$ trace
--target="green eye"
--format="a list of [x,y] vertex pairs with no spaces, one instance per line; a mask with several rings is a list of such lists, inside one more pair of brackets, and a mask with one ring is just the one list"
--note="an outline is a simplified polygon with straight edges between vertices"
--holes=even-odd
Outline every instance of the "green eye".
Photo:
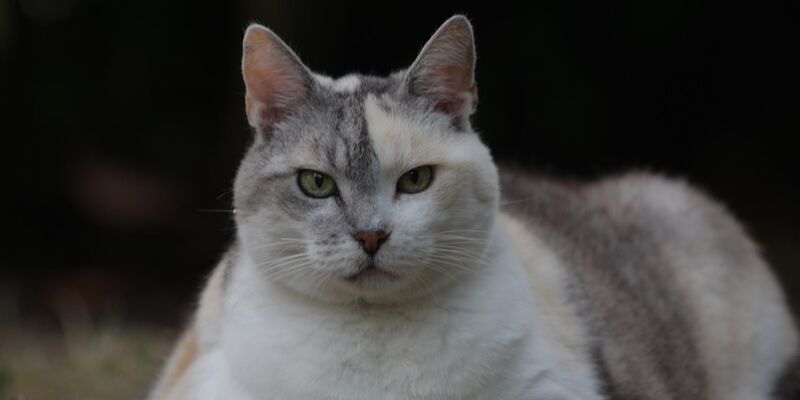
[[298,175],[298,184],[301,190],[308,196],[316,198],[326,198],[336,193],[336,184],[332,178],[319,172],[311,170],[302,170]]
[[408,171],[400,177],[397,183],[397,189],[399,192],[411,194],[422,192],[430,185],[433,177],[433,169],[429,166],[421,166]]

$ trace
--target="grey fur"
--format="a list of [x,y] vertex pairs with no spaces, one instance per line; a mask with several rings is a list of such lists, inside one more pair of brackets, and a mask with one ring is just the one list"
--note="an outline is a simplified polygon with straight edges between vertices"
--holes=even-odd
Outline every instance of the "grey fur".
[[[645,174],[635,174],[584,184],[537,177],[513,170],[505,170],[501,175],[506,211],[523,219],[543,233],[544,238],[567,262],[571,298],[591,335],[599,376],[604,379],[606,391],[610,399],[707,399],[708,369],[699,350],[698,332],[699,321],[694,309],[685,300],[688,294],[676,281],[677,270],[665,252],[666,243],[689,252],[701,245],[724,256],[733,280],[739,269],[759,266],[757,250],[733,218],[719,205],[683,183]],[[624,198],[622,185],[644,183],[671,187],[688,195],[694,212],[681,215],[660,209],[645,198]],[[714,227],[714,235],[697,238],[702,226]],[[724,287],[734,288],[731,284],[723,282]]]

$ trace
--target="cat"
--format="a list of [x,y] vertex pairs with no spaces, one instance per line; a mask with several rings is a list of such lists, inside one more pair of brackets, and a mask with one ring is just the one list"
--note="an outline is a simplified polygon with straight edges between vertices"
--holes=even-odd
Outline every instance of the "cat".
[[541,400],[660,399],[756,400],[789,397],[800,349],[798,333],[777,282],[738,222],[718,203],[681,180],[638,171],[587,183],[561,181],[498,167],[469,122],[477,103],[473,30],[467,18],[457,14],[438,29],[409,68],[385,77],[351,74],[335,80],[310,71],[289,47],[270,30],[254,23],[245,32],[242,66],[247,120],[256,133],[233,182],[237,239],[209,278],[195,314],[150,395],[150,399],[533,399]]

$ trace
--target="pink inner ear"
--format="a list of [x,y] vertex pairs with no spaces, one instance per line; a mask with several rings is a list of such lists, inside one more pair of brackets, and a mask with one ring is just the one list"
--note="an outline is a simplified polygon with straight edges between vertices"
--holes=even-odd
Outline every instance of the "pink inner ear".
[[247,91],[245,102],[248,120],[251,125],[267,128],[279,120],[294,107],[302,103],[308,94],[308,89],[304,69],[294,55],[275,37],[265,30],[253,29],[246,34],[243,64],[243,75]]
[[[437,68],[432,68],[420,77],[418,84],[421,94],[434,98],[436,102],[435,108],[440,111],[451,115],[456,116],[465,112],[470,113],[474,111],[477,104],[477,88],[473,83],[470,87],[471,76],[466,74],[470,71],[469,66],[442,66]],[[465,101],[470,97],[470,110],[464,110]]]
[[437,110],[450,114],[456,124],[464,123],[469,115],[474,111],[477,103],[477,89],[473,81],[474,67],[474,43],[471,28],[468,21],[462,17],[454,17],[447,21],[434,35],[424,47],[417,60],[410,70],[410,89],[413,94],[427,97],[433,101]]
[[429,72],[430,76],[425,79],[430,82],[428,84],[432,92],[444,94],[448,96],[457,96],[458,94],[467,90],[469,85],[469,77],[465,76],[466,67],[450,66],[442,66]]
[[269,107],[266,103],[255,101],[251,95],[246,94],[245,100],[246,108],[246,113],[249,124],[254,127],[260,127],[267,132],[271,131],[271,126],[280,121],[289,111],[289,109],[276,106]]

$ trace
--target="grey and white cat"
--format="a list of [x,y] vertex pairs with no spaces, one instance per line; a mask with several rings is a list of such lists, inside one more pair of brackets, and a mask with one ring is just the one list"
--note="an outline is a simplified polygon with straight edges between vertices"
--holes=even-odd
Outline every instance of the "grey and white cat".
[[244,37],[243,71],[248,121],[255,130],[254,142],[241,163],[234,186],[238,239],[208,281],[194,318],[178,344],[150,398],[155,399],[671,399],[762,400],[788,393],[798,349],[798,334],[775,279],[738,223],[717,203],[681,182],[639,172],[586,184],[566,183],[497,169],[489,151],[470,127],[470,116],[477,104],[473,31],[466,17],[453,16],[435,33],[410,68],[386,77],[350,75],[336,80],[311,72],[275,34],[260,25],[249,26]]

